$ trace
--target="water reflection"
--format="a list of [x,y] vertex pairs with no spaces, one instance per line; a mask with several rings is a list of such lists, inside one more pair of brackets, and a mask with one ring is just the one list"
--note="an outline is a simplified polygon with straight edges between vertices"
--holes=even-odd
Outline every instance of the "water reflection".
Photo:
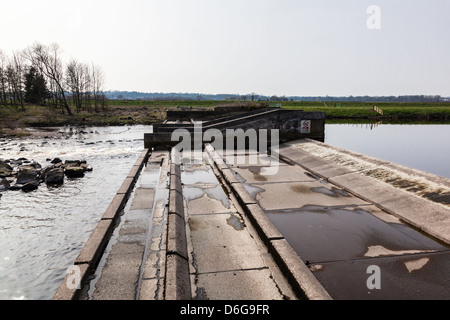
[[450,139],[450,125],[446,124],[350,124],[326,124],[325,131],[325,143],[371,156],[448,178],[450,178]]

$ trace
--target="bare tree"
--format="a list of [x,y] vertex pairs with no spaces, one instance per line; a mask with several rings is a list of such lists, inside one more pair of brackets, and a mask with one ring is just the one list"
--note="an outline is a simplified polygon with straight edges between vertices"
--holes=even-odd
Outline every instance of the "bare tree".
[[104,78],[104,74],[101,68],[92,64],[92,90],[94,102],[94,108],[96,112],[99,112],[99,107],[101,106],[103,111],[104,110],[106,106],[105,101],[106,103],[105,97],[103,93]]
[[[2,95],[5,99],[5,103],[9,99],[10,104],[18,106],[19,104],[24,110],[24,97],[23,93],[24,79],[24,71],[25,69],[22,57],[18,53],[14,52],[11,58],[8,59],[2,58],[2,91],[3,89]],[[7,64],[5,66],[5,60]]]
[[6,61],[7,59],[5,54],[0,50],[0,104],[2,104],[6,105],[7,103],[7,84],[6,65]]
[[36,43],[24,51],[24,55],[31,63],[33,65],[38,68],[41,73],[47,77],[52,86],[56,91],[53,93],[61,105],[63,111],[66,110],[69,115],[73,115],[71,109],[67,102],[64,85],[64,77],[63,64],[60,56],[61,52],[58,44],[53,44],[49,46],[45,46],[39,43]]
[[72,99],[76,107],[77,114],[83,109],[91,112],[91,101],[92,81],[91,72],[88,65],[81,63],[74,59],[73,58],[67,66],[66,71],[65,83],[72,93]]

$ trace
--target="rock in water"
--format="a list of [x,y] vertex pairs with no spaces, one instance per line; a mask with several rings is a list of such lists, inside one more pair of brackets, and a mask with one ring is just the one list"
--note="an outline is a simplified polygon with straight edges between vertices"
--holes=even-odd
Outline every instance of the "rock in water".
[[63,168],[52,168],[46,172],[43,178],[46,184],[62,184],[64,180],[64,172]]
[[39,180],[40,179],[36,178],[32,180],[23,185],[22,190],[26,192],[34,190],[38,188],[39,184]]
[[8,180],[4,178],[0,178],[0,191],[7,190],[10,186],[10,184]]
[[60,163],[61,162],[62,164],[62,160],[61,159],[57,157],[58,158],[54,158],[51,162],[53,164]]
[[11,176],[13,169],[9,164],[5,162],[0,160],[0,177],[4,177]]
[[25,184],[33,180],[39,175],[39,171],[33,166],[27,166],[20,166],[17,175],[17,179],[16,184]]
[[79,166],[69,166],[71,167],[66,167],[64,172],[66,176],[70,178],[74,178],[83,177],[85,169]]

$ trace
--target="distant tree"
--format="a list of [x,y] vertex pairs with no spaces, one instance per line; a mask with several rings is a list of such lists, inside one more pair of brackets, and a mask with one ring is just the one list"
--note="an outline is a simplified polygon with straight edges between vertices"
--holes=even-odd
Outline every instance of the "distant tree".
[[25,102],[34,104],[43,105],[50,94],[49,90],[48,90],[46,81],[43,75],[39,73],[37,69],[33,66],[31,66],[28,71],[25,75],[25,92],[24,99],[25,97]]
[[105,79],[104,74],[101,68],[93,64],[91,69],[92,91],[93,98],[94,102],[94,108],[95,112],[100,112],[99,108],[101,105],[102,110],[105,111],[106,107],[106,97],[103,92],[103,88]]
[[24,100],[23,91],[24,79],[23,81],[24,73],[24,65],[22,57],[18,53],[14,52],[12,57],[9,62],[6,68],[6,76],[8,84],[10,101],[14,105],[20,105],[24,110]]
[[7,86],[6,65],[6,56],[0,49],[0,104],[6,105],[7,103]]
[[66,110],[69,115],[73,114],[70,107],[67,102],[64,81],[64,74],[63,63],[60,56],[61,52],[59,45],[53,44],[49,46],[45,46],[39,43],[35,43],[34,45],[25,50],[23,54],[26,59],[30,61],[31,65],[37,67],[40,73],[44,75],[50,82],[51,91],[53,95],[55,102],[57,101],[62,107],[62,111]]

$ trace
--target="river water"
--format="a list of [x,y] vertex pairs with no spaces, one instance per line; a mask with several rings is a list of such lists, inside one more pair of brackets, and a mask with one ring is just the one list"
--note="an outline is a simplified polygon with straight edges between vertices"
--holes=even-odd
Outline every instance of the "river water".
[[[86,160],[93,168],[93,172],[87,172],[85,177],[71,180],[66,178],[62,187],[47,187],[44,183],[36,190],[28,193],[9,190],[1,193],[0,206],[0,299],[51,299],[65,275],[67,269],[75,259],[143,149],[143,136],[145,132],[152,132],[152,126],[131,126],[129,127],[55,128],[51,130],[58,132],[57,138],[47,138],[14,140],[6,139],[0,140],[0,158],[6,159],[23,157],[37,161],[44,167],[49,164],[48,160],[59,156],[62,160],[73,159]],[[325,142],[334,145],[450,178],[450,141],[450,125],[370,125],[326,124]]]
[[325,143],[364,154],[392,162],[412,168],[431,173],[450,179],[450,124],[409,124],[327,124],[325,131]]
[[50,163],[46,160],[58,157],[64,160],[86,160],[93,168],[93,172],[86,172],[84,178],[66,179],[61,187],[51,187],[41,184],[37,190],[28,193],[10,190],[3,192],[0,201],[0,299],[51,299],[65,275],[67,269],[73,262],[108,206],[143,149],[143,136],[145,132],[151,132],[152,128],[148,126],[133,126],[131,127],[55,128],[59,133],[57,138],[49,138],[14,140],[6,139],[0,140],[0,158],[6,159],[22,157],[39,162],[44,167]]

